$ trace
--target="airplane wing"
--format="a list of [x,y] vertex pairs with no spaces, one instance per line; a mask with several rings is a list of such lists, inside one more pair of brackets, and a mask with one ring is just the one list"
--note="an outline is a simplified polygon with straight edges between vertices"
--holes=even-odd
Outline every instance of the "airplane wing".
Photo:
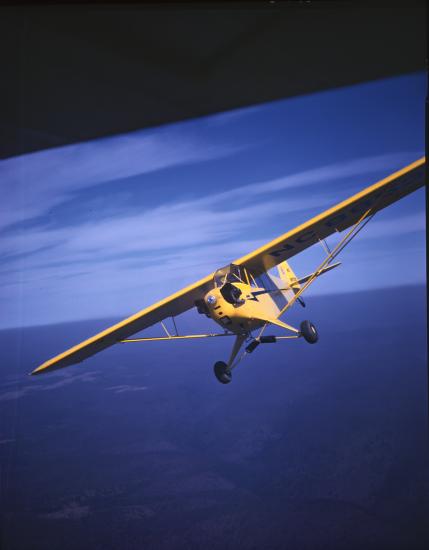
[[195,301],[207,292],[213,285],[213,275],[210,275],[172,295],[146,308],[84,341],[47,361],[31,372],[32,376],[42,372],[51,371],[80,362],[89,357],[150,326],[159,322],[168,317],[178,315],[194,307]]
[[[372,213],[382,209],[424,185],[425,158],[424,157],[322,213],[251,253],[232,263],[246,267],[252,275],[257,276],[295,255],[336,231],[342,231],[355,223],[371,207]],[[196,301],[213,287],[213,273],[199,281],[114,325],[47,361],[34,370],[31,374],[37,374],[75,364],[132,335],[170,316],[176,316],[193,307]]]
[[425,156],[327,210],[254,251],[234,261],[233,263],[244,267],[255,276],[262,274],[282,262],[296,255],[319,241],[336,232],[340,232],[353,225],[371,207],[371,215],[421,187],[425,184]]

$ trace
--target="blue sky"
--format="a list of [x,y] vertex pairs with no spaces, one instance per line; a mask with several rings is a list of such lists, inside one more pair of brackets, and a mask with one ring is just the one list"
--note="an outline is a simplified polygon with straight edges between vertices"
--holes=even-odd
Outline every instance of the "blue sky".
[[[200,278],[409,163],[424,154],[424,103],[426,91],[425,74],[418,73],[250,107],[188,121],[10,158],[0,162],[1,203],[0,208],[0,328],[53,323],[77,319],[126,316]],[[424,190],[420,190],[378,214],[341,255],[343,266],[314,283],[308,294],[333,293],[425,283],[425,233]],[[309,273],[322,257],[321,247],[314,247],[290,262],[298,275]]]

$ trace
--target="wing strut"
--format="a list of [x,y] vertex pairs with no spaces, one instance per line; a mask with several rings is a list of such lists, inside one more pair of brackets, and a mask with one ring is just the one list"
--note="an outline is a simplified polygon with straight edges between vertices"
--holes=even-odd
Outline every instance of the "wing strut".
[[[375,215],[375,205],[366,211],[339,242],[318,267],[301,288],[291,299],[278,314],[278,318],[282,315],[299,299],[301,295],[316,279],[323,271],[325,267],[329,265],[333,260],[351,241]],[[268,321],[262,327],[256,339],[259,341],[269,323]]]
[[171,335],[165,325],[163,321],[160,322],[160,323],[166,334],[169,339],[171,336]]
[[326,240],[324,239],[320,239],[319,237],[319,241],[327,255],[328,257],[330,253],[331,255],[331,251]]
[[168,336],[154,337],[132,338],[125,339],[118,342],[120,343],[130,343],[150,341],[180,340],[181,339],[191,339],[206,338],[228,336],[237,336],[231,332],[226,332],[224,333],[220,333],[198,334],[184,335],[180,336],[178,335],[174,336],[169,334]]

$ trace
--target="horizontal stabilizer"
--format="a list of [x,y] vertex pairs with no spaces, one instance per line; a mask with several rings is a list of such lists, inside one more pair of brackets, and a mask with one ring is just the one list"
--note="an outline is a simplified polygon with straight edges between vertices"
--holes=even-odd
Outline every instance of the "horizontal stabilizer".
[[[329,265],[323,268],[317,276],[319,276],[341,265],[341,262],[336,262],[336,263]],[[298,282],[299,283],[301,284],[306,282],[315,274],[313,273],[299,279]]]

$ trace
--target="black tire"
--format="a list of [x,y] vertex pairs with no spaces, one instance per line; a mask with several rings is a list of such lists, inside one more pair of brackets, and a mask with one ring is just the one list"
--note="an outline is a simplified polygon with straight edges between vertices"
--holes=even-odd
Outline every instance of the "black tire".
[[301,334],[308,343],[313,344],[317,342],[318,340],[318,333],[316,328],[313,323],[307,320],[304,320],[300,325],[300,332]]
[[231,382],[232,378],[232,374],[230,369],[228,369],[226,363],[222,362],[223,361],[219,361],[215,363],[214,368],[214,372],[216,377],[219,382],[223,384],[227,384]]

